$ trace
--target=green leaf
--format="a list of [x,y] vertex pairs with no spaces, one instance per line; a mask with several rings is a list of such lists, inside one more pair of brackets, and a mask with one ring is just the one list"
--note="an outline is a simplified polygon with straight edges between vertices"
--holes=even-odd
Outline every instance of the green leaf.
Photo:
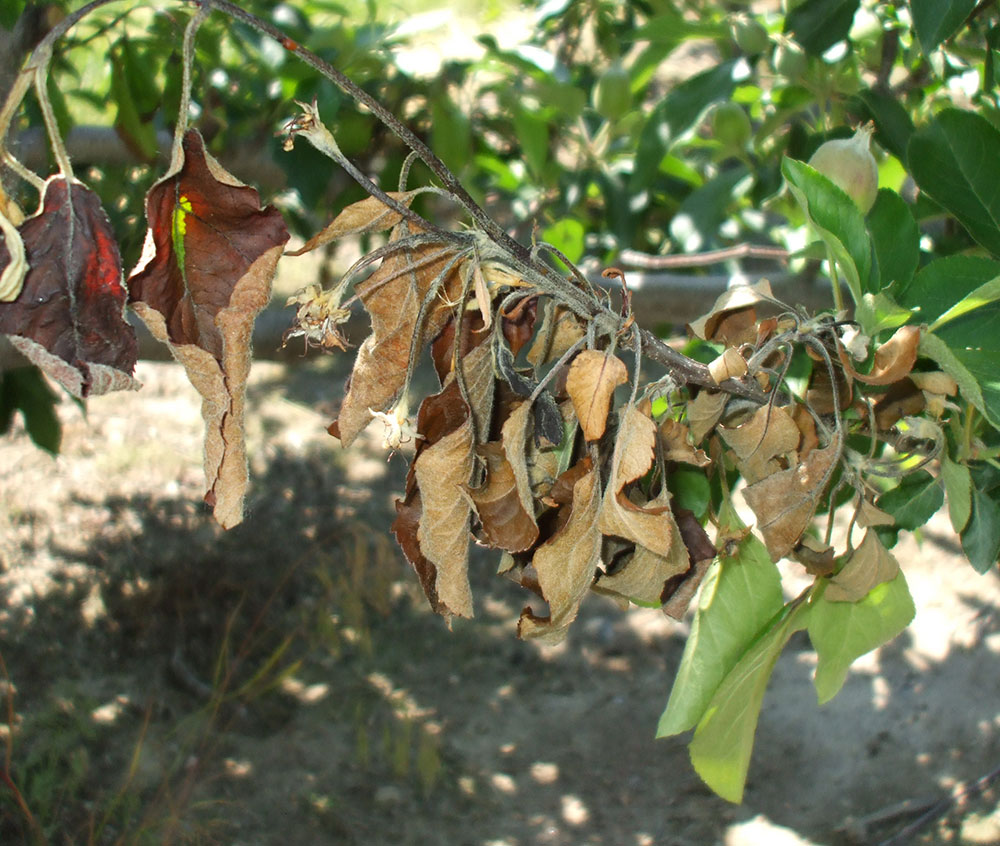
[[143,120],[135,100],[133,90],[125,65],[123,49],[111,51],[111,97],[117,107],[117,113],[114,124],[116,130],[130,148],[144,160],[151,161],[157,156],[158,148],[155,128],[152,123]]
[[695,252],[715,241],[719,228],[729,217],[727,212],[733,202],[749,185],[749,171],[742,163],[737,166],[724,170],[699,188],[695,189],[682,202],[670,223],[671,237],[678,243],[681,252]]
[[61,425],[55,410],[60,398],[50,388],[40,370],[35,367],[19,367],[0,373],[0,432],[5,432],[9,428],[14,410],[21,410],[27,433],[35,445],[53,454],[58,454],[61,441]]
[[874,205],[868,214],[867,223],[876,259],[879,279],[872,280],[871,289],[882,290],[894,283],[900,286],[908,285],[917,269],[920,255],[919,245],[920,235],[918,228],[908,205],[899,195],[888,189],[880,189]]
[[469,161],[472,153],[472,137],[468,119],[460,109],[453,103],[448,95],[442,93],[431,102],[431,145],[435,153],[456,173],[460,173]]
[[795,39],[808,53],[819,55],[837,42],[846,39],[861,0],[805,0],[786,15],[784,31],[793,35]]
[[673,735],[688,730],[697,724],[720,684],[783,603],[779,572],[759,539],[748,534],[733,557],[723,557],[712,565],[702,585],[699,604],[667,705],[659,721],[657,737]]
[[777,614],[721,683],[697,727],[688,750],[694,768],[707,785],[721,797],[733,803],[741,803],[760,710],[767,684],[781,651],[793,633],[805,627],[808,619],[809,604],[802,603],[794,607],[787,605]]
[[920,189],[957,218],[973,238],[993,254],[1000,256],[1000,193],[995,189],[1000,182],[1000,132],[982,116],[970,111],[946,108],[929,125],[917,131],[910,140],[907,156],[909,168]]
[[948,454],[943,454],[941,461],[941,476],[945,487],[951,523],[956,533],[960,533],[967,525],[971,516],[972,500],[972,480],[970,471],[966,465],[952,461]]
[[808,632],[818,660],[814,683],[820,705],[835,697],[845,681],[849,667],[858,657],[886,643],[905,629],[914,618],[915,608],[904,576],[901,570],[893,580],[876,585],[866,596],[855,602],[833,602],[822,597],[813,601],[809,618]]
[[898,486],[883,494],[877,501],[878,507],[893,516],[899,528],[913,530],[922,526],[941,508],[944,502],[944,492],[939,482],[929,473],[923,470],[919,470],[904,477]]
[[736,61],[727,61],[696,75],[678,85],[654,108],[641,131],[637,149],[633,173],[630,182],[630,191],[637,193],[648,189],[661,161],[675,142],[696,124],[708,108],[715,102],[729,98],[742,76],[739,69],[743,67]]
[[583,224],[573,218],[565,218],[541,231],[542,240],[557,248],[573,263],[578,262],[583,255],[585,248],[585,230]]
[[6,0],[0,7],[0,27],[7,30],[12,30],[23,12],[26,5],[26,0]]
[[965,362],[943,339],[932,333],[922,332],[918,347],[919,355],[932,359],[957,382],[961,395],[987,418],[994,427],[1000,428],[1000,384],[992,382],[988,391],[985,393],[976,375],[967,367]]
[[515,132],[520,144],[525,161],[532,173],[539,177],[556,177],[556,172],[545,172],[549,154],[549,122],[535,111],[524,108],[520,108],[515,111],[513,120]]
[[672,497],[672,502],[679,507],[692,511],[697,519],[703,520],[707,514],[711,496],[711,486],[704,472],[693,468],[677,467],[668,474],[668,487]]
[[913,316],[913,311],[900,306],[884,291],[877,294],[865,293],[857,306],[855,316],[862,327],[862,331],[869,336],[873,336],[883,331],[897,328],[909,322]]
[[975,0],[910,0],[910,6],[914,27],[924,53],[929,54],[943,41],[952,35],[963,23],[975,6]]
[[1000,275],[1000,262],[979,258],[963,256],[950,256],[932,261],[920,270],[908,285],[893,291],[894,299],[901,305],[917,312],[917,319],[923,324],[931,324],[964,298]]
[[1000,276],[998,276],[968,294],[934,321],[929,327],[930,331],[937,330],[949,322],[970,312],[1000,300]]
[[971,515],[968,523],[961,535],[962,548],[971,565],[980,573],[986,573],[995,565],[1000,557],[1000,504],[988,494],[973,487]]
[[[975,381],[981,396],[981,405],[976,405],[995,426],[1000,419],[1000,323],[1000,303],[994,302],[951,320],[933,333],[925,333],[929,338],[936,337],[946,344],[952,355]],[[955,374],[951,374],[962,390],[963,384]]]
[[866,290],[870,290],[871,260],[871,244],[861,212],[848,195],[826,177],[805,163],[786,157],[782,163],[782,171],[791,191],[822,240],[827,244],[847,282],[857,304]]
[[902,162],[906,161],[907,146],[915,128],[909,113],[895,95],[880,90],[866,89],[860,92],[857,96],[876,125],[876,141],[898,159]]

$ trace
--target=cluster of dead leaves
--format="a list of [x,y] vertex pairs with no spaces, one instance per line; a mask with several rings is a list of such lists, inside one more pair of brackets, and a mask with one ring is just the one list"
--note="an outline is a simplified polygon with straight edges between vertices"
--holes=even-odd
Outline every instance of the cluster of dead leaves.
[[273,207],[261,208],[257,192],[226,172],[207,152],[197,131],[188,130],[171,169],[151,190],[145,201],[149,226],[142,258],[125,282],[118,244],[96,194],[70,175],[59,173],[47,180],[38,212],[22,221],[14,202],[0,196],[3,241],[0,247],[0,331],[33,362],[78,398],[139,386],[132,377],[137,357],[136,334],[124,316],[127,302],[159,341],[168,344],[202,397],[206,432],[205,446],[206,498],[219,522],[227,528],[241,522],[247,474],[243,437],[244,392],[250,364],[250,341],[254,317],[269,301],[271,281],[288,234],[280,213]]

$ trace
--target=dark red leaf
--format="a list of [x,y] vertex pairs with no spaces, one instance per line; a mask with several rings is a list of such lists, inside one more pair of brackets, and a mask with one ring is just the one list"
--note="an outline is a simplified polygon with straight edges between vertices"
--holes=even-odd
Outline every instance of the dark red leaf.
[[[137,342],[133,328],[123,319],[126,291],[123,285],[120,253],[108,220],[96,195],[81,183],[57,175],[47,181],[40,211],[19,227],[29,267],[20,296],[11,303],[0,303],[0,332],[10,335],[13,345],[78,398],[138,386],[131,377],[137,357]],[[10,256],[4,248],[4,265]]]

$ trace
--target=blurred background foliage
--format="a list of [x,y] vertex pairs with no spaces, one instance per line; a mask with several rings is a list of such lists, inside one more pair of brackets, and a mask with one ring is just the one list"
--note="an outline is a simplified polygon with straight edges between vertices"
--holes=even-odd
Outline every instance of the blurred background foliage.
[[[806,160],[822,142],[873,119],[881,185],[902,193],[921,229],[922,264],[933,257],[980,250],[965,229],[913,186],[906,148],[913,131],[946,106],[975,110],[994,126],[1000,125],[996,78],[999,32],[996,3],[850,0],[733,0],[551,0],[521,3],[481,0],[443,8],[429,0],[388,3],[354,0],[257,0],[243,4],[342,70],[416,130],[499,220],[525,242],[537,234],[577,262],[586,255],[606,266],[627,249],[655,255],[689,253],[748,242],[786,247],[796,270],[811,259],[805,217],[782,187],[782,156]],[[407,150],[368,113],[274,42],[215,13],[199,31],[193,106],[197,126],[222,164],[283,208],[295,233],[307,238],[363,191],[306,144],[286,154],[276,134],[295,110],[292,100],[316,101],[344,151],[367,173],[393,189]],[[144,230],[141,201],[164,167],[179,98],[181,34],[191,9],[179,4],[111,4],[84,19],[61,44],[50,77],[50,92],[80,177],[98,191],[119,235],[126,269],[138,259]],[[18,64],[35,40],[75,3],[6,0],[0,24],[15,49],[6,52],[7,65]],[[36,105],[29,103],[12,138],[12,148],[41,174],[51,167]],[[441,218],[451,210],[420,205],[441,200],[421,198],[417,210]],[[732,260],[726,271],[738,274],[746,265]],[[410,182],[430,178],[418,165]],[[38,201],[24,194],[26,210]]]

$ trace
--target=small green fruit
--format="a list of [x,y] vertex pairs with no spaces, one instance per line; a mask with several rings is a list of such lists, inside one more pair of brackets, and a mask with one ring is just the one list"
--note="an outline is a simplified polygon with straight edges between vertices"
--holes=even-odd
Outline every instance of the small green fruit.
[[711,129],[713,137],[728,150],[742,150],[750,139],[752,132],[751,122],[745,110],[739,104],[730,101],[718,104],[714,109],[711,115]]
[[756,55],[762,53],[770,47],[770,37],[764,26],[755,18],[751,17],[744,13],[740,13],[732,16],[730,20],[730,28],[733,39],[741,51],[748,55]]
[[797,43],[787,37],[783,37],[776,46],[772,58],[773,66],[777,74],[792,82],[798,82],[804,75],[808,67],[808,60],[804,51]]
[[616,63],[605,70],[598,79],[592,91],[592,104],[595,110],[603,117],[610,121],[616,121],[623,117],[630,109],[632,100],[631,89],[631,81],[628,73],[620,64]]
[[852,138],[827,141],[819,147],[807,163],[828,178],[849,195],[864,215],[868,213],[875,201],[878,189],[878,174],[876,162],[870,151],[871,138],[874,131],[874,124],[870,123],[858,128]]

